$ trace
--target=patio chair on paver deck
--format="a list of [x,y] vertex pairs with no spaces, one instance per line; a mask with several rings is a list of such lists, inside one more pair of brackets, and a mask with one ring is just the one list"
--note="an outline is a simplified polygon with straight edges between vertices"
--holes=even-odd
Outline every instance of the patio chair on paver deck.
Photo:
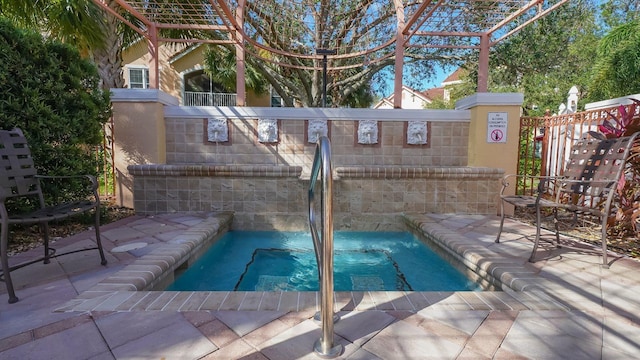
[[[55,249],[49,249],[49,243],[48,222],[65,218],[91,210],[95,210],[95,228],[97,247],[72,251],[64,254],[80,251],[98,249],[102,266],[107,263],[102,247],[99,230],[100,206],[100,199],[97,191],[98,185],[96,178],[90,175],[66,176],[42,176],[38,175],[25,137],[20,129],[8,130],[0,130],[0,230],[1,236],[0,259],[2,263],[2,273],[9,297],[9,303],[14,303],[18,301],[14,290],[10,272],[17,269],[42,260],[46,263],[55,255]],[[44,256],[37,260],[10,267],[8,261],[8,237],[10,224],[40,224],[44,239]],[[63,181],[75,178],[85,179],[94,199],[85,199],[77,201],[68,202],[46,207],[40,181],[44,179]],[[36,209],[28,213],[8,214],[6,200],[19,197],[30,197],[37,201]]]
[[[532,252],[528,261],[533,262],[541,239],[541,209],[546,208],[551,208],[553,212],[553,218],[555,230],[555,239],[551,242],[559,248],[558,209],[563,209],[578,214],[587,214],[600,218],[601,222],[601,251],[603,262],[603,267],[608,268],[607,253],[607,225],[609,218],[613,216],[611,206],[619,184],[624,173],[626,161],[633,145],[640,132],[628,137],[600,140],[593,138],[578,140],[571,149],[570,156],[563,176],[548,177],[542,176],[535,177],[523,175],[506,175],[502,181],[503,186],[500,194],[501,214],[500,228],[495,242],[499,243],[505,217],[504,204],[508,203],[518,207],[535,208],[536,214],[536,234]],[[539,183],[536,195],[505,195],[505,191],[510,185],[509,181],[517,181],[517,177],[525,177],[537,179]],[[563,246],[568,248],[572,246]]]

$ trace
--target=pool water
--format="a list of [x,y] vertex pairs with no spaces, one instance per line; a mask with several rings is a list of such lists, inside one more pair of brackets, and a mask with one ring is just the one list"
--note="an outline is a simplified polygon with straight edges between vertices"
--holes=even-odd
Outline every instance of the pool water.
[[[318,291],[318,271],[310,232],[230,231],[217,242],[198,260],[166,289],[172,291]],[[479,286],[470,280],[408,232],[334,232],[334,290],[339,291],[458,291],[481,290]]]

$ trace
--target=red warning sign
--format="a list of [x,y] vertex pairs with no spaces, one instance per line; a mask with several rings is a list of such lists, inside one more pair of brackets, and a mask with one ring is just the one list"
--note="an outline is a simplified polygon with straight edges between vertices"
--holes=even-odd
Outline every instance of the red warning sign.
[[501,129],[496,129],[491,132],[491,137],[494,143],[495,142],[500,142],[502,139],[504,135]]

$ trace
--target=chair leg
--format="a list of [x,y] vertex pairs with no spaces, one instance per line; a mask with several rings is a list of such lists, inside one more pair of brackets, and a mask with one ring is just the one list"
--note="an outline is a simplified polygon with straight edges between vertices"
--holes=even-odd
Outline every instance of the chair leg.
[[503,231],[504,222],[505,218],[504,203],[504,201],[500,201],[501,217],[500,225],[499,230],[497,236],[495,240],[495,243],[499,243],[500,241],[501,232]]
[[609,267],[607,253],[607,216],[603,215],[601,235],[602,249],[602,251],[603,267],[608,269]]
[[554,207],[553,210],[554,221],[555,237],[555,247],[557,248],[561,248],[560,243],[559,236],[560,238],[559,232],[559,228],[558,213],[558,209]]
[[98,204],[95,211],[95,225],[96,241],[98,249],[101,259],[101,265],[106,265],[107,263],[106,257],[105,257],[103,248],[100,235],[100,205]]
[[8,225],[2,225],[0,231],[0,258],[2,265],[3,274],[4,280],[6,286],[9,299],[8,300],[9,304],[15,303],[19,300],[15,293],[11,277],[9,264],[8,261]]
[[528,261],[531,262],[535,262],[535,255],[539,244],[541,233],[541,220],[540,207],[536,205],[536,234],[534,243],[532,251]]
[[49,238],[49,229],[48,224],[47,222],[43,222],[41,223],[40,224],[40,228],[43,235],[44,241],[44,257],[43,262],[44,264],[48,264],[50,263],[50,259]]

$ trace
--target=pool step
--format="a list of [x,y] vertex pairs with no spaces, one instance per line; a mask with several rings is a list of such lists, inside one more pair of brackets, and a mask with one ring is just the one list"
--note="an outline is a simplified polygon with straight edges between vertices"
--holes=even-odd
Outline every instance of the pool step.
[[379,277],[375,276],[357,276],[351,275],[352,287],[352,291],[375,291],[380,290],[384,291],[384,284],[383,280]]
[[293,287],[289,283],[289,278],[285,276],[260,275],[257,283],[255,287],[255,291],[294,291]]

